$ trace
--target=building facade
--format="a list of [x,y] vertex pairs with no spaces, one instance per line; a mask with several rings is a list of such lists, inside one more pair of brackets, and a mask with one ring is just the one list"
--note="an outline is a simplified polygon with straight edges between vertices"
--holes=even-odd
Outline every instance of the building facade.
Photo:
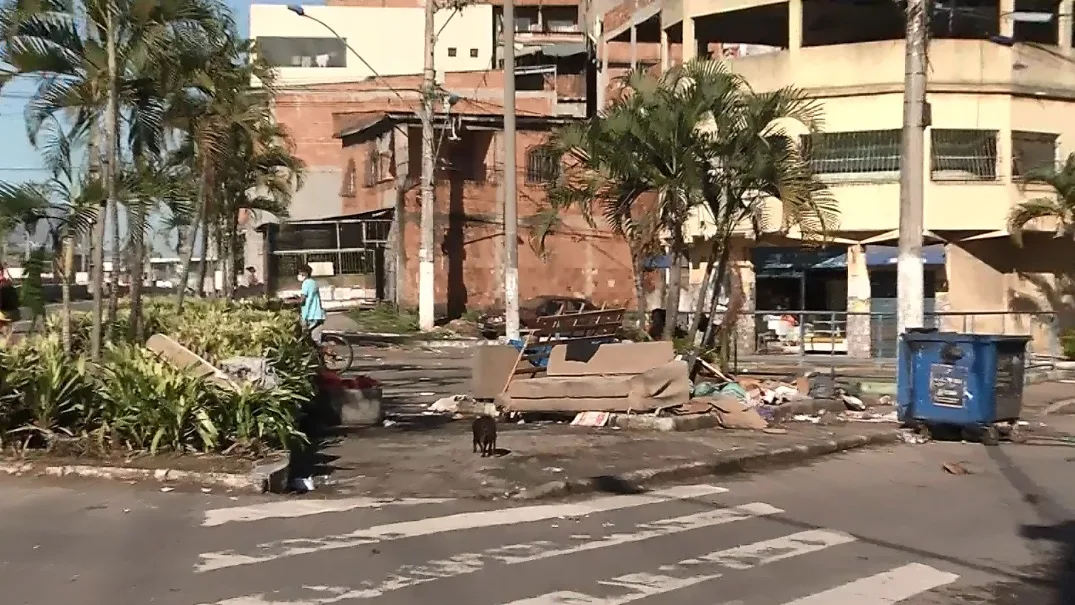
[[[926,308],[940,325],[977,331],[1036,333],[1038,349],[1056,349],[1054,324],[1071,325],[1071,296],[1061,276],[1070,275],[1075,245],[1052,237],[1056,225],[1035,223],[1021,248],[1013,243],[1006,225],[1011,208],[1025,200],[1052,194],[1048,188],[1023,187],[1021,179],[1030,169],[1054,165],[1075,149],[1075,54],[1072,50],[1072,0],[1044,4],[1023,0],[935,4],[930,25],[928,111],[925,163]],[[783,248],[786,258],[798,246],[794,240],[776,234],[742,245],[738,267],[757,310],[790,298],[789,309],[894,312],[895,275],[891,262],[868,263],[886,256],[877,246],[894,246],[898,237],[900,152],[905,52],[902,9],[893,2],[826,2],[822,0],[658,0],[624,5],[612,21],[606,20],[603,41],[658,43],[661,64],[713,54],[715,44],[749,50],[721,54],[759,93],[793,85],[818,101],[824,111],[823,133],[797,132],[817,172],[835,194],[841,214],[839,227],[831,234],[843,261],[786,261],[784,277],[766,259]],[[1051,12],[1050,22],[1020,22],[1019,11]],[[695,235],[704,238],[706,217],[698,216],[691,227]],[[863,326],[846,326],[848,347],[856,348],[850,333]],[[868,355],[867,337],[853,354]],[[799,280],[815,292],[799,292]]]

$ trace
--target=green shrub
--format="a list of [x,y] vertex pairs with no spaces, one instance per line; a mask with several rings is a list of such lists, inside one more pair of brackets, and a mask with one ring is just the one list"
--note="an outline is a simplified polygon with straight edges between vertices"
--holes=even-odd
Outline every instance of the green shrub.
[[1068,359],[1075,359],[1075,329],[1065,332],[1060,338],[1064,356]]
[[246,384],[235,391],[176,368],[137,343],[126,342],[130,311],[122,308],[108,333],[112,338],[99,365],[88,364],[82,351],[89,338],[90,315],[78,313],[73,318],[74,359],[63,352],[59,336],[59,322],[51,321],[44,335],[27,339],[7,350],[0,349],[0,437],[31,447],[51,447],[59,435],[90,440],[105,449],[192,452],[256,453],[306,439],[297,426],[304,406],[313,399],[316,356],[302,337],[295,312],[275,310],[259,302],[192,301],[180,316],[171,300],[149,299],[144,308],[146,334],[166,333],[215,364],[232,356],[265,356],[275,369],[278,385],[269,390]]
[[365,332],[376,333],[407,334],[419,331],[419,320],[417,312],[412,309],[401,308],[393,304],[387,303],[382,303],[371,309],[357,309],[350,312],[349,317],[358,325],[357,330]]

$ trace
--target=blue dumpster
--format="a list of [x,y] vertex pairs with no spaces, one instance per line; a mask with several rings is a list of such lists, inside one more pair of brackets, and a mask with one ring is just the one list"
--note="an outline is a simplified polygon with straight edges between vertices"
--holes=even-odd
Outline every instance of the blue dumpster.
[[903,334],[899,341],[897,383],[897,414],[900,421],[929,436],[941,428],[951,428],[959,430],[963,439],[979,438],[986,445],[995,445],[1001,437],[1020,439],[1017,422],[1021,413],[1026,345],[1030,337],[1019,336],[967,334],[929,330],[916,330]]

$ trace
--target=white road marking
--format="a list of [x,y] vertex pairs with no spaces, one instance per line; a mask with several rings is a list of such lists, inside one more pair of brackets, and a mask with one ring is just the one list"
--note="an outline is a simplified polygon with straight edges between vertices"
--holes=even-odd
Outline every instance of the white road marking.
[[643,494],[605,497],[582,502],[553,504],[464,513],[440,517],[386,524],[357,530],[349,533],[318,538],[302,538],[282,540],[258,545],[258,551],[263,554],[249,555],[226,551],[200,554],[201,562],[194,567],[198,573],[225,568],[262,563],[288,557],[437,534],[447,532],[528,523],[556,518],[576,517],[651,504],[669,500],[696,498],[726,492],[725,488],[708,485],[674,487]]
[[[614,533],[588,542],[561,546],[548,540],[497,547],[480,552],[462,554],[418,565],[403,566],[380,582],[364,582],[359,588],[333,587],[305,587],[308,589],[331,594],[307,600],[286,602],[286,605],[328,605],[342,601],[380,597],[389,592],[438,580],[456,577],[480,571],[489,563],[512,565],[621,545],[784,512],[784,511],[761,502],[640,524],[631,532]],[[215,605],[267,604],[264,595],[249,595],[241,598],[222,601]]]
[[892,605],[921,593],[952,583],[960,577],[956,574],[944,572],[920,563],[913,563],[879,574],[859,579],[828,590],[792,601],[784,605]]
[[[854,537],[843,533],[824,530],[811,530],[774,539],[741,546],[681,561],[673,565],[666,565],[659,568],[660,574],[642,573],[630,574],[599,582],[599,585],[628,589],[613,596],[601,597],[570,591],[555,592],[531,598],[514,601],[506,605],[625,605],[645,598],[670,592],[721,577],[715,570],[722,568],[737,570],[745,570],[854,541]],[[700,567],[704,568],[701,573],[691,575],[687,573]],[[839,605],[834,602],[827,602],[823,605]]]
[[384,499],[360,497],[356,498],[321,500],[291,500],[270,502],[252,505],[206,510],[202,526],[211,527],[233,522],[250,522],[273,518],[292,518],[325,513],[348,511],[361,508],[375,508],[391,506],[412,506],[428,504],[439,504],[451,501],[447,498],[418,498]]

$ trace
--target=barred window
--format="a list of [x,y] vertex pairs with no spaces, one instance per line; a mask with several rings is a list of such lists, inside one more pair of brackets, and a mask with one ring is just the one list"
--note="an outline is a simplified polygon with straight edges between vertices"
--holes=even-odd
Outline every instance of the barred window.
[[814,172],[819,175],[844,175],[889,173],[898,174],[900,167],[901,130],[873,130],[865,131],[818,133],[802,137],[802,149]]
[[543,184],[552,182],[558,179],[560,175],[560,162],[543,148],[535,147],[527,151],[526,160],[526,183],[533,185]]
[[931,129],[931,179],[941,181],[992,180],[997,178],[997,130],[946,129]]
[[1012,131],[1012,175],[1017,177],[1026,175],[1033,170],[1052,167],[1056,164],[1057,134],[1021,131]]

